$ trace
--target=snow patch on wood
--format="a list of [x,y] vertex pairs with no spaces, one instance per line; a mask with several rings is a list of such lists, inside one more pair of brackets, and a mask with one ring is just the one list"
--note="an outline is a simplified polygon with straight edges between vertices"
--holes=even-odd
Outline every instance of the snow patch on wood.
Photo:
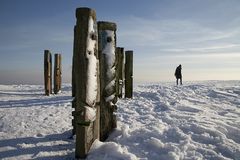
[[[105,30],[107,41],[107,42],[104,47],[102,53],[105,54],[106,60],[106,66],[108,67],[106,72],[108,73],[106,74],[108,79],[111,80],[107,85],[106,84],[105,90],[110,90],[115,87],[115,54],[115,32],[111,30]],[[112,101],[114,99],[115,95],[113,94],[105,98],[106,102]],[[115,93],[114,91],[113,93]]]
[[97,92],[97,67],[98,61],[96,56],[95,53],[97,45],[97,40],[92,38],[91,36],[95,34],[96,36],[96,25],[93,19],[91,17],[89,20],[89,27],[87,45],[87,51],[86,56],[88,60],[87,72],[86,95],[86,101],[89,106],[94,106],[95,102],[96,102]]

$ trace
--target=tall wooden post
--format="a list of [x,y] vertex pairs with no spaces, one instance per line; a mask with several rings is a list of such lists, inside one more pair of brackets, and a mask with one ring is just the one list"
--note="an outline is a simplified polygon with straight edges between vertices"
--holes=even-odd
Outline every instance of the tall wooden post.
[[118,67],[117,67],[118,69],[117,73],[118,77],[118,97],[121,98],[122,98],[123,81],[124,79],[123,80],[124,74],[124,48],[120,47],[119,48],[118,46],[116,51],[118,52],[116,52],[118,56],[117,55],[118,59],[118,64],[117,62]]
[[61,89],[61,73],[62,75],[61,66],[61,54],[55,54],[54,69],[54,93],[57,94]]
[[[72,65],[72,97],[75,97],[76,88],[75,77],[75,70],[74,72],[75,66],[74,68],[75,61],[74,63],[75,58],[74,55],[76,54],[73,54],[77,51],[76,49],[77,47],[75,35],[76,35],[76,26],[74,26],[74,37],[73,50]],[[72,130],[72,135],[75,135],[76,133],[76,123],[75,116],[75,112],[74,110],[72,113],[73,117],[72,122],[73,129]],[[75,110],[76,108],[76,99],[74,98],[72,102],[72,108]]]
[[100,112],[101,110],[100,117],[100,140],[104,141],[109,135],[112,130],[116,127],[116,116],[114,112],[116,111],[116,107],[115,103],[117,102],[116,89],[116,63],[115,59],[116,57],[115,53],[116,47],[116,25],[115,23],[107,22],[98,22],[98,36],[99,40],[98,41],[99,45],[100,69],[100,87],[101,85],[100,93],[101,97],[100,104],[101,107]]
[[75,104],[75,109],[74,116],[76,128],[76,143],[75,158],[85,158],[92,144],[95,140],[99,138],[99,74],[99,63],[97,45],[97,32],[96,15],[95,11],[89,8],[76,8],[76,16],[77,20],[75,28],[74,41],[74,58],[73,62],[74,70],[75,94],[74,102]]
[[50,95],[52,92],[52,59],[51,54],[49,50],[44,50],[44,81],[45,91],[45,95]]
[[133,88],[133,51],[126,51],[125,54],[126,58],[125,67],[125,97],[128,98],[132,98]]
[[[74,65],[74,59],[75,59],[73,54],[72,61],[72,97],[75,97],[75,85],[76,87],[75,82]],[[74,54],[76,52],[76,46],[78,46],[74,43],[76,43],[76,38],[74,38],[73,48],[73,52]],[[76,26],[74,26],[74,37],[76,33]]]
[[119,63],[118,65],[119,61],[119,58],[118,49],[119,48],[115,47],[115,73],[116,71],[115,75],[116,73],[115,80],[116,78],[115,82],[116,80],[115,84],[116,90],[116,95],[115,95],[117,99],[119,95]]

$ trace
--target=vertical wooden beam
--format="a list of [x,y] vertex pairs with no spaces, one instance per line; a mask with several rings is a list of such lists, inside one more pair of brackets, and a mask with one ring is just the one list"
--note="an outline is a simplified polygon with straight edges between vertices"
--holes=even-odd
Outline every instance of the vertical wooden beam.
[[[75,59],[73,54],[72,60],[72,97],[75,97],[75,85],[76,87],[75,83],[75,79],[74,75],[75,77],[74,68],[74,61]],[[74,43],[76,43],[76,38],[75,38],[74,39],[73,48],[73,52],[74,53],[76,52],[76,46],[78,46]],[[76,26],[74,26],[74,37],[75,37],[76,34]]]
[[51,85],[53,85],[52,80],[53,82],[52,77],[53,79],[52,66],[52,55],[51,53],[49,60],[50,65],[49,63],[50,67],[49,66],[50,79],[50,93],[51,95],[53,91],[51,90],[53,90],[53,86]]
[[[76,26],[74,26],[74,37],[73,50],[72,65],[72,97],[75,97],[76,88],[75,77],[75,73],[74,68],[75,70],[75,63],[77,62],[74,62],[76,58],[75,57],[75,52],[77,51],[76,48],[77,48],[76,37],[77,36],[76,33]],[[72,122],[73,129],[72,130],[72,135],[75,135],[76,133],[76,124],[75,113],[74,115],[75,111],[74,110],[72,113],[73,117]],[[72,108],[75,110],[76,108],[76,99],[74,98],[72,102]]]
[[50,95],[52,92],[52,67],[51,68],[52,64],[52,61],[51,54],[49,50],[44,50],[44,81],[45,91],[45,95]]
[[123,81],[124,79],[123,80],[124,74],[124,48],[120,47],[117,47],[117,52],[115,52],[119,55],[117,56],[118,58],[118,64],[117,62],[118,68],[117,66],[118,70],[118,97],[121,98],[122,98]]
[[61,71],[62,73],[61,68],[61,54],[55,54],[54,69],[54,93],[57,94],[61,89]]
[[125,97],[128,98],[132,98],[133,88],[133,51],[126,51],[125,54],[126,58],[125,67]]
[[97,35],[96,15],[95,11],[89,8],[76,8],[76,16],[77,20],[75,29],[74,40],[74,50],[73,61],[74,71],[75,95],[74,101],[75,105],[75,111],[74,116],[76,127],[76,143],[75,158],[85,158],[92,144],[95,140],[99,138],[99,87],[99,67]]
[[100,140],[103,141],[105,140],[116,126],[116,116],[115,112],[117,107],[116,107],[115,103],[117,102],[116,89],[116,59],[115,61],[116,55],[116,24],[111,22],[98,22],[98,36],[99,40],[98,41],[99,45],[100,69],[100,87],[101,85],[100,93],[101,97],[100,104],[101,107],[100,112]]
[[116,79],[116,86],[115,84],[116,88],[116,98],[120,97],[119,96],[119,86],[120,88],[119,83],[119,58],[118,47],[115,47],[115,65]]

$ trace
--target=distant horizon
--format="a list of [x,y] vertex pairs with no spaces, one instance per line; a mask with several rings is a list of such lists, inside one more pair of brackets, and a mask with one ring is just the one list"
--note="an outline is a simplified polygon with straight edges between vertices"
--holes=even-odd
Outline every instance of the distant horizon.
[[[184,81],[183,79],[183,87],[186,83],[190,83],[195,82],[193,83],[197,82],[195,83],[204,82],[214,82],[214,81],[218,82],[222,82],[226,81],[224,82],[233,81],[239,81],[240,83],[240,79],[233,79],[229,80],[188,80]],[[173,83],[174,85],[176,84],[176,80],[164,81],[165,80],[159,81],[134,81],[133,79],[133,84],[151,84],[166,83]],[[36,83],[30,82],[32,83],[23,83],[18,82],[14,83],[0,83],[0,85],[40,85],[44,86],[44,82]],[[71,82],[62,82],[63,85],[71,85]]]
[[93,8],[97,14],[97,21],[109,21],[117,23],[117,47],[124,47],[124,50],[133,50],[133,54],[134,68],[133,75],[135,82],[144,82],[175,81],[174,72],[176,67],[180,64],[182,64],[183,81],[222,80],[240,80],[240,43],[239,39],[240,35],[240,6],[240,0],[174,0],[170,1],[166,0],[154,0],[150,3],[144,1],[140,3],[136,0],[128,1],[118,1],[104,0],[100,2],[89,0],[90,1],[82,0],[76,1],[54,0],[50,1],[46,0],[38,1],[26,0],[22,1],[12,0],[14,1],[2,0],[0,4],[0,84],[43,84],[43,53],[45,49],[51,50],[52,54],[58,53],[62,53],[62,68],[63,82],[71,83],[71,72],[73,49],[73,29],[76,22],[75,13],[76,8],[83,7]]

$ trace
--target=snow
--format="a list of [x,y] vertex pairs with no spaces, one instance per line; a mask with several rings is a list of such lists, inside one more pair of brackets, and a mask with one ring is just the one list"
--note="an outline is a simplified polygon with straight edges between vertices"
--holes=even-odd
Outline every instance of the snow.
[[86,106],[84,107],[85,109],[86,115],[86,119],[84,120],[92,122],[96,119],[96,109],[91,107]]
[[[240,81],[206,81],[204,82],[190,82],[186,83],[182,86],[177,86],[173,83],[145,84],[135,84],[134,89],[134,99],[120,99],[117,104],[118,108],[117,114],[118,126],[110,136],[106,142],[95,141],[87,158],[89,160],[156,160],[160,159],[173,160],[240,160]],[[43,86],[37,85],[0,85],[0,159],[8,160],[17,159],[74,159],[75,143],[75,139],[70,138],[72,125],[71,86],[65,83],[62,88],[62,92],[56,95],[46,96],[43,95],[44,91]],[[92,113],[95,111],[91,110],[88,112]]]
[[106,102],[111,102],[115,97],[115,93],[116,92],[112,91],[114,92],[110,91],[114,89],[116,79],[115,78],[115,44],[115,32],[111,30],[104,30],[105,35],[104,36],[105,38],[109,38],[112,40],[105,44],[103,49],[102,54],[105,54],[106,60],[106,65],[108,68],[106,70],[106,75],[108,79],[110,81],[105,87],[105,91],[106,89],[107,93],[114,93],[114,94],[110,95],[107,95],[106,99],[105,97]]
[[92,34],[96,34],[96,25],[92,17],[90,17],[89,22],[89,27],[88,32],[89,32],[88,36],[87,47],[87,51],[86,56],[88,60],[87,73],[87,82],[86,97],[86,101],[89,106],[94,106],[96,101],[97,93],[97,78],[98,62],[97,58],[94,53],[97,46],[97,41],[96,39],[92,39],[91,36]]
[[104,30],[106,38],[111,37],[111,42],[107,42],[104,47],[102,53],[106,55],[107,59],[107,63],[109,67],[110,65],[111,69],[114,65],[115,63],[115,32],[111,30]]
[[61,93],[57,95],[44,96],[44,90],[43,86],[33,85],[0,85],[0,159],[32,159],[37,158],[48,159],[60,157],[60,158],[71,155],[74,156],[74,145],[73,141],[66,138],[71,135],[70,131],[72,116],[71,114],[72,110],[71,103],[72,99],[71,94],[71,89],[70,85],[64,85]]

